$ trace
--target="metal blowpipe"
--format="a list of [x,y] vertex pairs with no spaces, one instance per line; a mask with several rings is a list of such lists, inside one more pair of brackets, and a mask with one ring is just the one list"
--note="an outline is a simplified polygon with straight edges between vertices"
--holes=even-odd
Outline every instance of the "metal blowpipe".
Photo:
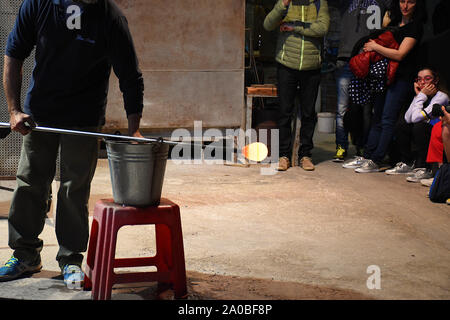
[[[32,127],[32,131],[37,131],[54,133],[87,136],[99,138],[105,138],[126,140],[138,142],[144,142],[148,143],[151,142],[164,143],[172,145],[190,145],[190,144],[181,142],[177,142],[168,140],[164,140],[163,138],[145,138],[101,133],[81,131],[65,129],[46,127],[41,126]],[[232,148],[233,152],[241,152],[247,159],[255,161],[262,161],[266,158],[268,154],[268,150],[266,145],[260,142],[255,142],[245,146],[240,150],[236,148]],[[10,123],[0,122],[0,128],[5,127],[10,128]],[[206,146],[200,145],[201,148],[206,148]]]
[[[55,133],[75,135],[95,137],[98,138],[106,138],[127,140],[139,142],[157,142],[170,144],[175,145],[179,143],[177,142],[165,140],[161,138],[157,139],[155,138],[146,138],[127,136],[111,134],[106,134],[102,133],[81,131],[65,129],[46,127],[41,126],[32,127],[32,131],[37,131]],[[0,127],[10,127],[10,123],[0,122]]]

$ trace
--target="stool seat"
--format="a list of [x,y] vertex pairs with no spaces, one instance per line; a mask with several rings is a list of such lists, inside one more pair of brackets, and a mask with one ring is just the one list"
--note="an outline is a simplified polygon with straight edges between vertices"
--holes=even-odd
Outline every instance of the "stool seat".
[[[165,283],[172,285],[176,298],[185,298],[187,293],[185,263],[180,213],[178,205],[167,199],[162,198],[158,206],[140,207],[124,206],[117,204],[111,199],[99,200],[95,206],[88,248],[85,276],[85,290],[92,289],[92,300],[111,300],[112,285],[119,283],[130,283],[156,281],[160,284]],[[115,258],[117,239],[117,234],[120,228],[126,225],[147,225],[149,224],[155,225],[156,243],[156,255],[152,257],[122,258]],[[114,273],[114,268],[133,267],[141,267],[144,266],[156,266],[157,271],[147,272]]]

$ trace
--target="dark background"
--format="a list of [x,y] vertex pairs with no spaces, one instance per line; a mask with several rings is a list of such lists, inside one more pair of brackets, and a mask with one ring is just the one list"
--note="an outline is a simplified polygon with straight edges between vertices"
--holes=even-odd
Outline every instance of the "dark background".
[[[245,85],[258,84],[276,84],[276,65],[274,61],[277,31],[268,32],[264,30],[263,25],[264,18],[272,9],[277,0],[246,0],[246,64]],[[450,69],[447,49],[450,45],[450,0],[426,0],[428,20],[425,26],[425,33],[420,44],[420,64],[429,65],[437,69],[440,74],[442,90],[448,92],[450,81]],[[341,0],[328,0],[330,19],[330,29],[324,40],[324,48],[320,97],[317,108],[319,112],[336,112],[336,87],[334,75],[334,69],[340,34],[340,23],[339,4]],[[254,99],[255,103],[254,108],[258,110],[264,109],[269,112],[276,109],[277,99]],[[255,112],[254,121],[255,125],[266,119],[259,119],[261,113]]]

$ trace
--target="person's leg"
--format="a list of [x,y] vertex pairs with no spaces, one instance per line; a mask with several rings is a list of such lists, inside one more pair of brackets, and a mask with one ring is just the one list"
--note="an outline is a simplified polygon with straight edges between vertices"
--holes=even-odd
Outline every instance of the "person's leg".
[[412,146],[413,134],[413,124],[407,123],[404,119],[400,119],[397,124],[395,128],[395,147],[398,151],[399,158],[400,162],[410,165],[412,165],[414,160],[413,154],[411,146]]
[[277,85],[279,105],[279,111],[277,124],[279,129],[279,153],[280,157],[286,157],[290,159],[292,147],[291,139],[292,140],[291,124],[295,98],[297,90],[298,82],[296,75],[297,71],[286,67],[278,63],[277,76]]
[[14,256],[20,260],[32,263],[40,258],[40,252],[43,246],[43,241],[38,238],[44,227],[47,210],[47,204],[49,192],[55,173],[59,139],[58,135],[47,133],[32,131],[31,133],[23,137],[23,141],[20,160],[16,177],[17,185],[12,200],[8,219],[9,235],[9,245],[14,251]]
[[321,76],[320,70],[313,70],[309,71],[301,71],[300,96],[300,114],[301,118],[300,139],[300,146],[298,154],[300,159],[304,157],[312,157],[313,142],[313,138],[315,127],[317,120],[317,114],[315,110],[315,107]]
[[371,128],[373,112],[373,103],[365,103],[367,104],[357,106],[359,110],[360,114],[360,119],[361,123],[358,125],[358,129],[355,135],[354,144],[357,151],[357,155],[362,155],[362,151],[367,143],[369,134]]
[[405,122],[404,115],[403,113],[399,118],[395,126],[394,137],[389,148],[389,153],[390,165],[394,167],[385,171],[385,173],[389,175],[408,174],[412,174],[414,168],[415,162],[415,158],[414,153],[412,148],[413,140],[413,128],[414,124]]
[[363,121],[363,133],[361,147],[363,148],[364,146],[367,142],[371,126],[373,113],[373,106],[370,102],[366,104],[362,105]]
[[385,104],[382,115],[381,122],[381,131],[379,135],[379,140],[377,146],[370,157],[374,162],[379,163],[382,161],[385,156],[393,136],[395,125],[398,119],[399,113],[404,105],[410,102],[412,86],[408,81],[402,80],[398,80],[388,88],[386,95]]
[[335,133],[336,137],[336,147],[340,146],[347,151],[349,145],[348,136],[348,132],[345,128],[343,119],[346,112],[348,108],[349,102],[348,88],[350,81],[353,76],[350,70],[348,62],[342,62],[338,66],[335,73],[337,89],[337,99],[336,122],[336,129]]
[[431,169],[431,167],[426,161],[430,139],[431,137],[432,125],[423,122],[413,124],[412,129],[412,151],[415,157],[415,163],[417,168],[426,168]]
[[415,160],[415,165],[416,167],[413,173],[412,173],[407,177],[407,181],[412,182],[419,182],[422,180],[432,178],[434,174],[431,169],[431,165],[425,161],[426,160],[431,133],[432,125],[424,122],[413,124],[412,129],[412,146],[411,150]]
[[373,109],[374,109],[373,118],[372,116],[371,126],[367,138],[367,142],[364,147],[364,152],[363,157],[367,159],[371,159],[373,151],[377,148],[381,132],[381,120],[384,108],[386,96],[382,94],[375,97]]
[[[90,192],[90,187],[97,163],[98,151],[98,142],[96,138],[81,136],[66,135],[61,137],[60,164],[61,171],[60,176],[60,184],[56,212],[56,221],[55,226],[56,234],[60,248],[57,255],[57,259],[61,268],[68,264],[73,264],[81,266],[83,258],[82,252],[86,251],[89,236],[88,211],[88,203]],[[85,131],[94,131],[98,128],[81,128]]]

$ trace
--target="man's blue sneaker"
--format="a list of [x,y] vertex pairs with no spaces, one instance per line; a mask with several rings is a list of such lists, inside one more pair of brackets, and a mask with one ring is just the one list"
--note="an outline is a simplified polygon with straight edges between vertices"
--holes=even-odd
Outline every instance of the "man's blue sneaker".
[[66,285],[68,289],[82,289],[84,284],[84,274],[79,265],[68,264],[64,266],[63,271],[64,282]]
[[0,281],[8,281],[16,279],[22,276],[32,274],[40,271],[42,268],[41,260],[36,264],[31,265],[23,261],[18,260],[15,256],[11,256],[11,258],[6,262],[4,266],[0,267]]

